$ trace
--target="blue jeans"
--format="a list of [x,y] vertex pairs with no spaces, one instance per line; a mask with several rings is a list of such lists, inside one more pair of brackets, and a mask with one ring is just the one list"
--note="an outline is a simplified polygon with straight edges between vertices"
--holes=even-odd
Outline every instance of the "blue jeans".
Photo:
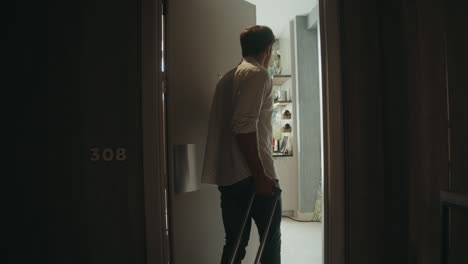
[[[222,215],[225,232],[225,244],[222,256],[221,264],[227,264],[231,256],[245,216],[253,188],[253,178],[249,177],[239,182],[228,186],[219,186],[218,188],[221,193],[221,203]],[[260,240],[262,240],[268,221],[274,201],[274,197],[264,197],[257,195],[255,199],[243,234],[235,263],[240,264],[246,254],[246,249],[249,239],[252,219],[254,220],[259,232]],[[280,199],[275,210],[267,239],[261,260],[261,264],[281,264],[281,237],[280,228],[282,208]]]

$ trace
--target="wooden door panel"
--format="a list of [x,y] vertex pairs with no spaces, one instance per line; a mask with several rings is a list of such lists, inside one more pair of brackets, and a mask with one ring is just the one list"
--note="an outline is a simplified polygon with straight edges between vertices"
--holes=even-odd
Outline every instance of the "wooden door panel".
[[[172,159],[172,146],[179,144],[194,144],[198,152],[196,156],[197,164],[202,165],[204,144],[206,139],[211,102],[219,76],[238,64],[242,60],[239,38],[239,34],[245,27],[255,24],[255,6],[241,0],[199,0],[195,1],[171,0],[168,4],[167,22],[168,104],[169,169],[176,165]],[[194,264],[219,263],[224,243],[224,230],[222,225],[219,193],[215,185],[199,185],[198,190],[185,193],[177,193],[171,192],[171,226],[174,263],[179,264],[193,263]],[[259,240],[252,237],[251,242]]]

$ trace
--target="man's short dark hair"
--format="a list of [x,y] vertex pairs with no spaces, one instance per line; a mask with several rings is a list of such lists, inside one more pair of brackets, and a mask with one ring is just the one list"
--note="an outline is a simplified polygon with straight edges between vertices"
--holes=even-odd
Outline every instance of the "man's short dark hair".
[[266,50],[269,46],[273,44],[275,40],[275,36],[270,28],[266,26],[254,25],[256,26],[251,26],[246,28],[242,31],[240,35],[240,39],[242,51],[242,57],[250,56],[254,56],[259,54]]

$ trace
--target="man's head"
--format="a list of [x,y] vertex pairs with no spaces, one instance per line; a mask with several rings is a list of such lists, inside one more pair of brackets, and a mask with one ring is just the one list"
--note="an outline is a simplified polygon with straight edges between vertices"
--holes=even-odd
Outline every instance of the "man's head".
[[275,37],[272,31],[269,27],[256,25],[254,26],[248,27],[241,32],[240,37],[242,52],[242,57],[258,57],[264,55],[266,55],[268,61],[271,54],[271,48],[275,40]]

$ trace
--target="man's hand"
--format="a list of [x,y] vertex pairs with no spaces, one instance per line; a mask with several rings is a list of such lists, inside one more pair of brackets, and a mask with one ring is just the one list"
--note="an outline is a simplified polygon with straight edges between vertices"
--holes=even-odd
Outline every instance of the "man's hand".
[[251,171],[254,178],[254,182],[253,191],[260,195],[269,197],[273,196],[273,191],[276,184],[275,180],[265,175],[264,169],[260,158],[258,153],[257,140],[257,135],[255,131],[251,133],[241,134],[237,134],[236,137],[241,151],[245,157],[248,165]]
[[273,196],[273,192],[276,185],[275,181],[269,177],[265,175],[265,174],[262,169],[256,176],[254,176],[254,192],[260,195],[269,197]]

